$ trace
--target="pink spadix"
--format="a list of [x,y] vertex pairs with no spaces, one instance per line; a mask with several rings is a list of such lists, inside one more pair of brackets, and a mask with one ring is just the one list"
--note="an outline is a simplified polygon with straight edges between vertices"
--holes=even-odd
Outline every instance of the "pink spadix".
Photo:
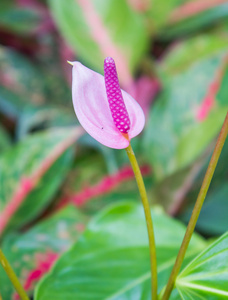
[[114,60],[110,57],[107,57],[104,62],[104,74],[107,96],[111,112],[114,123],[119,131],[123,133],[127,133],[130,129],[130,121],[129,117],[123,98],[119,83],[115,64]]
[[85,130],[95,139],[104,145],[111,148],[120,149],[126,148],[129,146],[130,140],[141,132],[145,123],[144,113],[138,103],[127,93],[120,89],[114,61],[112,58],[106,58],[104,66],[105,70],[105,77],[89,69],[78,62],[73,62],[73,74],[72,93],[74,109],[79,121]]

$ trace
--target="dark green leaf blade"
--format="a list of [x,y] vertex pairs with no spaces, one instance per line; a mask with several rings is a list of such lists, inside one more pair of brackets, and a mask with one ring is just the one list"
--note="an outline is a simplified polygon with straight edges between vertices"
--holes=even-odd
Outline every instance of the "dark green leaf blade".
[[[202,208],[196,227],[198,231],[211,235],[216,235],[223,234],[227,230],[228,226],[228,220],[227,216],[228,206],[228,187],[227,182],[222,182],[219,186],[211,191],[210,192]],[[181,217],[186,223],[189,220],[193,207],[192,205]]]

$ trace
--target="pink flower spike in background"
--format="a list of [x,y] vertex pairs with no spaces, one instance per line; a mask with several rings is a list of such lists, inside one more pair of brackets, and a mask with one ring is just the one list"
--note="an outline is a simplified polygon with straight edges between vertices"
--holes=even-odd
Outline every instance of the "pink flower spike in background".
[[89,69],[78,62],[73,62],[73,76],[72,93],[74,109],[79,121],[86,131],[95,139],[104,145],[111,148],[120,149],[126,148],[129,146],[130,140],[141,132],[145,123],[144,113],[138,103],[127,93],[120,89],[116,69],[114,60],[109,57],[105,59],[104,66],[104,73],[105,77]]

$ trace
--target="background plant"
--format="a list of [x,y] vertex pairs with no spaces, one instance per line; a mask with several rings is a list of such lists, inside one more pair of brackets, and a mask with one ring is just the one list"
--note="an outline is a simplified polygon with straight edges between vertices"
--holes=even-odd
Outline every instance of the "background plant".
[[[57,260],[56,266],[36,290],[35,299],[54,299],[53,278],[59,278],[60,288],[64,291],[68,282],[60,277],[58,271],[69,267],[67,263],[71,259],[73,266],[68,276],[83,283],[75,285],[80,299],[104,299],[111,296],[115,299],[149,299],[150,288],[149,283],[148,253],[145,226],[138,202],[137,189],[124,152],[111,150],[100,145],[87,135],[81,136],[81,130],[75,118],[71,101],[71,68],[65,61],[77,59],[96,71],[102,72],[103,57],[114,56],[118,68],[122,87],[135,97],[143,108],[147,117],[146,128],[141,136],[132,141],[143,172],[150,200],[154,207],[155,231],[158,248],[159,292],[166,283],[185,230],[184,225],[188,220],[202,181],[215,140],[226,114],[228,105],[227,88],[228,75],[227,70],[227,1],[119,1],[115,0],[101,1],[32,1],[26,0],[8,1],[2,0],[0,14],[0,156],[0,219],[1,247],[12,265],[29,295],[34,295],[34,288]],[[228,145],[226,141],[210,190],[196,227],[199,234],[195,234],[184,264],[188,265],[178,278],[177,287],[179,295],[175,289],[171,297],[187,299],[198,296],[205,297],[202,290],[193,288],[201,270],[196,268],[204,258],[204,252],[210,258],[204,270],[206,283],[213,276],[214,285],[209,287],[224,292],[226,278],[218,283],[212,272],[220,260],[224,260],[227,247],[227,165]],[[0,268],[0,293],[3,299],[16,299],[15,293],[3,270]],[[169,218],[164,211],[182,221]],[[128,265],[125,274],[122,267],[124,263]],[[116,284],[110,285],[112,279],[116,278]],[[218,294],[218,299],[223,299],[224,294]],[[115,269],[109,268],[115,261]],[[227,276],[226,270],[218,270]],[[85,228],[82,238],[77,242]],[[60,257],[69,248],[69,252]],[[46,294],[47,287],[51,294]],[[91,252],[90,260],[86,260]]]

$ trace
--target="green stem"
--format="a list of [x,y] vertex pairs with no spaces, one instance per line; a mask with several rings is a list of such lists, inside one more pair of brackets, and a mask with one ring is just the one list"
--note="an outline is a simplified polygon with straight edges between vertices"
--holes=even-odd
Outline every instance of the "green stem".
[[132,148],[130,144],[129,145],[125,150],[127,150],[126,151],[131,164],[132,168],[134,172],[139,191],[141,197],[146,219],[147,228],[149,240],[150,257],[151,267],[151,275],[152,295],[152,299],[156,300],[157,298],[157,270],[156,255],[155,240],[152,220],[150,206],[148,200],[144,183],[141,172]]
[[213,153],[208,167],[199,193],[186,231],[184,238],[173,268],[166,287],[165,291],[161,300],[165,300],[169,299],[171,293],[174,286],[175,281],[181,267],[188,246],[192,235],[203,204],[205,198],[211,181],[218,161],[220,155],[228,133],[228,112],[219,135],[215,148]]
[[[1,249],[0,250],[0,263],[4,269],[13,285],[21,299],[22,300],[29,300],[28,296],[27,295],[19,281],[17,277],[10,264],[7,260],[7,259],[3,253]],[[1,295],[0,298],[1,300]]]

